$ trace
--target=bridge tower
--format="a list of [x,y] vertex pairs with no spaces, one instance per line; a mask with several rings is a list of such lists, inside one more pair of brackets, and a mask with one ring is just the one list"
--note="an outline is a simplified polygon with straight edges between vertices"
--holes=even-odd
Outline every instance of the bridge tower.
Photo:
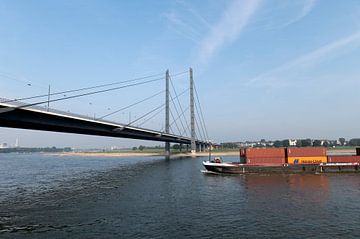
[[193,71],[191,67],[189,71],[190,75],[190,110],[191,128],[191,153],[194,154],[196,153],[196,149],[197,149],[196,143],[195,124],[195,109],[194,92],[194,88],[193,75]]
[[[170,111],[169,98],[170,94],[169,87],[169,81],[170,77],[169,74],[169,70],[167,70],[165,80],[166,78],[166,83],[165,106],[165,133],[169,134],[170,132]],[[170,156],[170,142],[165,142],[165,154],[166,156]]]

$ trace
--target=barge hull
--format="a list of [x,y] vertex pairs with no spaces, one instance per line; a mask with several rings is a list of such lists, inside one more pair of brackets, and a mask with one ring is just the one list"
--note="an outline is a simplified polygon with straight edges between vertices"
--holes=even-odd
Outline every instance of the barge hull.
[[240,164],[232,166],[226,165],[213,165],[215,164],[208,165],[204,163],[204,166],[208,171],[223,174],[237,174],[260,173],[288,174],[307,173],[311,174],[320,173],[359,173],[359,165],[351,165],[335,166],[314,164],[292,165],[252,165]]

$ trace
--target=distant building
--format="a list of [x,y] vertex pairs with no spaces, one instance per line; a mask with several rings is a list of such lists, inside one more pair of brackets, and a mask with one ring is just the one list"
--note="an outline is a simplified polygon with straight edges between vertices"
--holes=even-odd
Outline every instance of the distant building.
[[289,140],[289,146],[296,146],[297,142],[297,141],[295,138],[294,140],[290,139]]
[[8,144],[6,143],[1,143],[0,145],[0,149],[8,148]]

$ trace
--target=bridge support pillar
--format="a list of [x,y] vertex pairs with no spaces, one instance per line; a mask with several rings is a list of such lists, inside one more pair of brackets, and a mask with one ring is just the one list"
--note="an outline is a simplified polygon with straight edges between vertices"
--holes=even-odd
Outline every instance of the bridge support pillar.
[[[170,77],[169,74],[169,70],[166,71],[166,76],[165,78],[166,82],[165,93],[166,91],[165,98],[165,133],[167,133],[167,135],[170,131],[170,107],[169,102],[170,104],[169,97],[170,99],[169,82]],[[165,142],[165,156],[168,157],[170,156],[170,142]]]
[[170,156],[170,143],[169,142],[165,142],[165,156],[168,157]]
[[190,111],[191,129],[191,153],[194,154],[196,153],[198,146],[196,143],[195,138],[196,138],[195,127],[195,111],[194,92],[194,88],[193,75],[193,71],[191,67],[189,71],[190,75]]

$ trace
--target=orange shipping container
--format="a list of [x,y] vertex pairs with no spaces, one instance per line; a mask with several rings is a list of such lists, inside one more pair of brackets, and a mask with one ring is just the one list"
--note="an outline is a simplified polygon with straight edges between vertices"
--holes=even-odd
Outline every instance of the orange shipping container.
[[327,157],[325,156],[321,156],[319,157],[288,157],[288,164],[314,164],[327,163]]
[[283,148],[246,148],[245,153],[247,158],[272,158],[285,157],[285,149]]
[[326,156],[326,148],[322,147],[305,147],[303,148],[288,148],[286,149],[287,153],[287,157],[313,157]]

